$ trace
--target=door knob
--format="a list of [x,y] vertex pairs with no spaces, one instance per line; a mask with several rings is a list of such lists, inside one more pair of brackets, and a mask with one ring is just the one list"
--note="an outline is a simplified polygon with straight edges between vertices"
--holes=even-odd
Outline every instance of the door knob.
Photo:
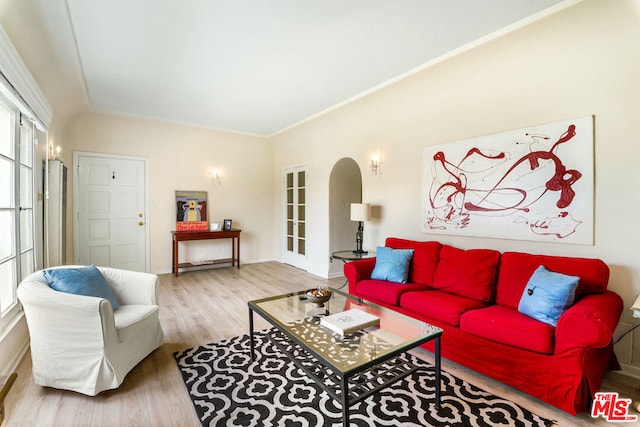
[[145,223],[141,221],[137,224],[140,226],[143,226],[144,224]]

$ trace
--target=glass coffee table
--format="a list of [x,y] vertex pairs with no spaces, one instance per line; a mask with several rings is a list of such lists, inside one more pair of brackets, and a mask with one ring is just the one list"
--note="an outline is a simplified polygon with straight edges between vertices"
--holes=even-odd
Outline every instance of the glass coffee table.
[[[441,372],[440,340],[442,329],[335,289],[331,289],[331,298],[319,306],[307,299],[306,290],[255,300],[248,302],[250,327],[250,348],[252,362],[255,357],[253,312],[257,313],[276,328],[270,340],[325,391],[333,398],[340,402],[342,408],[343,426],[349,426],[349,410],[352,405],[367,398],[393,383],[423,368],[418,368],[398,355],[434,339],[435,347],[435,406],[440,408]],[[320,324],[323,317],[353,309],[379,317],[379,324],[361,329],[349,334],[341,335]]]

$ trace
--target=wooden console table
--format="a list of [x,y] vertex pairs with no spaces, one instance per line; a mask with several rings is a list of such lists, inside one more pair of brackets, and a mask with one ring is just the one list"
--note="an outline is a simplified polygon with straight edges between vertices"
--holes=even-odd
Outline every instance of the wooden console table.
[[[232,266],[237,265],[238,270],[240,267],[240,234],[241,230],[236,229],[225,231],[172,231],[173,243],[173,249],[172,253],[173,257],[172,272],[177,277],[179,273],[179,268],[199,267],[230,262]],[[231,258],[219,259],[203,261],[200,263],[179,263],[179,242],[183,241],[206,240],[213,239],[232,239],[232,249]]]

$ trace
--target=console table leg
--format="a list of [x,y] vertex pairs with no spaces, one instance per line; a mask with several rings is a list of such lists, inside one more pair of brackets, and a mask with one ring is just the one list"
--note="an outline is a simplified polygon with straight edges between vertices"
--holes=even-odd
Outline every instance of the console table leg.
[[175,276],[176,278],[178,275],[178,242],[175,237],[175,234],[173,238],[172,255],[172,272]]
[[235,245],[235,238],[231,238],[232,245],[231,256],[232,264],[232,268],[235,264],[236,260],[235,250],[236,252]]

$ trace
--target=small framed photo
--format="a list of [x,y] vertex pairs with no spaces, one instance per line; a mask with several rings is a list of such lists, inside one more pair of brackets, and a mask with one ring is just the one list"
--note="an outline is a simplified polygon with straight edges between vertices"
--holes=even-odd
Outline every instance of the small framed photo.
[[224,219],[223,222],[223,230],[226,231],[230,231],[232,227],[232,220],[230,219]]

